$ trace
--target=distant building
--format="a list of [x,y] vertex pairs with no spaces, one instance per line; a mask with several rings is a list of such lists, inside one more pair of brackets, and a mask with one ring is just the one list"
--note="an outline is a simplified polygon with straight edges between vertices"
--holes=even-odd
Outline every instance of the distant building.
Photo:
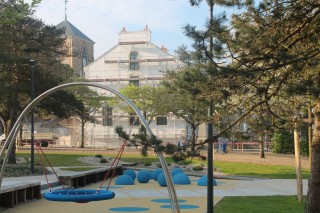
[[83,68],[89,64],[94,61],[94,41],[93,41],[67,20],[66,19],[60,23],[55,27],[57,28],[66,30],[65,31],[63,36],[66,36],[66,41],[67,55],[63,61],[63,63],[67,64],[74,69],[75,75],[79,77],[84,77]]
[[[176,69],[184,65],[181,61],[177,60],[173,55],[169,54],[168,50],[164,47],[159,47],[151,42],[151,32],[147,26],[141,31],[127,31],[124,27],[118,35],[118,43],[112,48],[86,67],[84,69],[85,73],[85,77],[88,81],[106,85],[118,91],[121,88],[133,84],[139,86],[157,86],[163,77],[163,73],[167,71]],[[108,106],[104,106],[102,111],[101,120],[101,125],[87,125],[87,142],[92,146],[117,146],[116,142],[120,141],[114,130],[115,126],[120,125],[128,130],[133,121],[133,117],[122,112],[117,111]],[[156,136],[166,142],[175,142],[182,139],[185,139],[187,126],[185,121],[181,119],[177,119],[172,115],[164,115],[155,119],[150,126]],[[133,128],[136,131],[138,127]]]
[[[64,29],[64,34],[62,35],[66,37],[65,46],[68,55],[64,58],[63,63],[69,65],[74,71],[75,77],[84,77],[83,68],[89,64],[94,61],[94,42],[87,36],[65,18],[65,20],[58,24],[56,28],[60,29]],[[35,131],[38,133],[51,133],[55,139],[57,145],[65,146],[78,147],[80,146],[81,138],[80,124],[75,118],[71,118],[63,120],[59,119],[51,119],[45,120],[35,117]],[[27,132],[30,130],[29,125],[25,125],[23,129]]]

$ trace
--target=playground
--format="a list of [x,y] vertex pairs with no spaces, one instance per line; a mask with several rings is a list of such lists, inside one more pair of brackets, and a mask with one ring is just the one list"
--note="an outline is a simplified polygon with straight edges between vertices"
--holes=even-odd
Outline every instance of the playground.
[[[19,205],[13,209],[7,210],[5,212],[56,212],[60,211],[69,212],[150,212],[180,212],[178,210],[194,212],[205,212],[207,207],[208,185],[199,186],[199,177],[189,176],[185,175],[182,179],[184,183],[175,182],[175,176],[171,175],[163,155],[161,152],[156,152],[163,170],[163,180],[167,183],[159,182],[160,174],[157,182],[153,181],[146,183],[134,183],[133,179],[129,184],[128,179],[120,184],[114,179],[110,180],[107,188],[107,192],[101,188],[103,183],[110,176],[106,175],[104,181],[100,184],[94,184],[79,190],[62,190],[59,192],[43,192],[46,199],[39,200],[26,205]],[[295,195],[294,182],[286,180],[277,180],[245,178],[228,178],[224,177],[224,181],[220,182],[215,186],[213,203],[216,204],[219,200],[225,196],[251,196],[274,195]],[[6,149],[10,152],[13,146],[13,141],[17,134],[19,125],[31,109],[36,105],[37,101],[49,94],[64,87],[81,84],[99,87],[111,91],[113,90],[107,87],[86,83],[75,83],[59,86],[41,95],[32,102],[28,106],[19,117],[9,135],[4,147],[2,148],[0,156],[4,158],[4,166],[8,159],[8,155],[4,155]],[[140,111],[127,99],[117,92],[112,92],[125,100],[135,111],[141,120],[149,135],[153,135],[151,130]],[[126,145],[124,142],[115,160],[119,160]],[[3,185],[10,185],[13,180],[9,178],[7,182],[5,180]],[[35,181],[31,177],[27,180],[22,179],[19,181],[29,182]],[[1,179],[3,176],[3,167],[1,173]],[[184,182],[187,177],[189,183]],[[91,178],[96,180],[96,176]],[[18,200],[22,197],[18,195]],[[25,201],[25,196],[21,198]]]
[[[35,200],[31,202],[17,206],[11,209],[5,209],[9,213],[21,213],[28,212],[39,213],[45,212],[49,213],[64,212],[69,213],[106,212],[110,213],[117,212],[171,212],[170,206],[170,202],[168,198],[168,191],[165,187],[161,187],[156,180],[151,180],[147,183],[139,183],[136,179],[133,185],[115,185],[116,178],[114,178],[109,189],[115,193],[115,197],[112,199],[86,203],[62,202],[49,201],[45,199]],[[217,186],[214,187],[214,203],[219,202],[224,196],[257,196],[280,195],[295,195],[296,191],[295,184],[296,180],[266,179],[244,178],[240,179],[217,179]],[[183,185],[175,185],[179,206],[181,212],[206,212],[207,199],[207,187],[197,185],[198,177],[189,175],[191,184]],[[38,176],[34,177],[30,176],[15,178],[4,178],[4,184],[8,184],[20,182],[41,181],[42,185],[46,183],[44,177]],[[101,183],[96,183],[80,189],[97,189]],[[49,179],[54,180],[52,176]],[[306,179],[303,184],[306,185]],[[306,194],[306,188],[303,193]],[[58,170],[58,173],[63,172]],[[47,192],[42,190],[42,193]]]

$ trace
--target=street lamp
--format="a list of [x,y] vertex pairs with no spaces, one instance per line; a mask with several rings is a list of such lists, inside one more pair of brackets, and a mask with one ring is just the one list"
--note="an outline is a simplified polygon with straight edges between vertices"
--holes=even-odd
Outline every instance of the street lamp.
[[[31,114],[31,173],[34,174],[34,109],[32,109]],[[30,59],[29,61],[31,68],[30,72],[31,76],[31,97],[32,101],[34,100],[35,96],[35,88],[34,75],[35,63],[35,59]],[[41,51],[37,48],[26,48],[24,51],[28,54],[37,53]]]
[[[213,175],[213,126],[212,122],[213,121],[209,122],[207,126],[208,126],[208,174],[207,201],[207,213],[213,213],[214,211],[214,200]],[[213,30],[211,29],[213,25],[213,23],[212,25],[213,19],[213,10],[214,0],[206,0],[209,7],[209,17],[210,15],[209,24],[210,30]],[[209,46],[210,55],[212,58],[213,44],[213,37],[211,33],[210,35]],[[208,113],[209,117],[212,117],[213,113],[213,101],[211,97],[210,101]]]

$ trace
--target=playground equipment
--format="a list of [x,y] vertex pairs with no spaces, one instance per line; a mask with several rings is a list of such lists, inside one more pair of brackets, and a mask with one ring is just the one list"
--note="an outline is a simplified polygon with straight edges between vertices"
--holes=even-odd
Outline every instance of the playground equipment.
[[148,183],[150,179],[151,175],[151,172],[144,170],[140,170],[142,171],[139,171],[137,175],[137,179],[139,183]]
[[[5,167],[8,161],[9,153],[11,152],[16,137],[22,124],[23,119],[29,114],[32,109],[38,105],[41,100],[50,95],[62,89],[74,86],[89,86],[99,88],[110,92],[116,95],[124,100],[128,104],[129,104],[136,113],[146,130],[150,137],[154,135],[152,131],[144,117],[138,108],[126,97],[117,91],[107,86],[102,85],[94,83],[86,82],[76,82],[72,83],[69,83],[58,86],[51,89],[43,93],[36,98],[25,108],[17,119],[17,120],[9,134],[5,143],[0,153],[0,160],[4,160],[1,168],[0,177],[0,188],[2,183],[3,175]],[[163,155],[160,151],[159,152],[156,147],[156,153],[158,157],[164,173],[167,183],[167,187],[169,196],[171,203],[171,211],[174,213],[180,213],[179,204],[177,200],[177,196],[175,191],[170,173]]]
[[[208,186],[208,177],[209,176],[205,175],[200,178],[199,179],[197,182],[197,185],[200,186]],[[215,178],[212,179],[213,185],[213,186],[217,186],[217,182],[216,182]]]
[[125,170],[123,174],[126,175],[127,175],[131,176],[134,181],[136,179],[136,175],[135,171],[134,171],[130,169],[126,170]]
[[134,179],[130,176],[125,174],[123,175],[122,175],[118,177],[117,178],[115,182],[116,185],[134,185]]

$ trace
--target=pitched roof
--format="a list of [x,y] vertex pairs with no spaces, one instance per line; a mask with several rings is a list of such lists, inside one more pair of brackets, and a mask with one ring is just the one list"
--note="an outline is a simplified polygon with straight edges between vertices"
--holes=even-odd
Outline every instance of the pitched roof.
[[63,21],[56,26],[57,28],[62,29],[60,28],[65,28],[65,34],[68,36],[75,36],[79,37],[83,39],[91,42],[94,43],[94,41],[93,41],[83,33],[77,28],[68,21],[66,20]]

